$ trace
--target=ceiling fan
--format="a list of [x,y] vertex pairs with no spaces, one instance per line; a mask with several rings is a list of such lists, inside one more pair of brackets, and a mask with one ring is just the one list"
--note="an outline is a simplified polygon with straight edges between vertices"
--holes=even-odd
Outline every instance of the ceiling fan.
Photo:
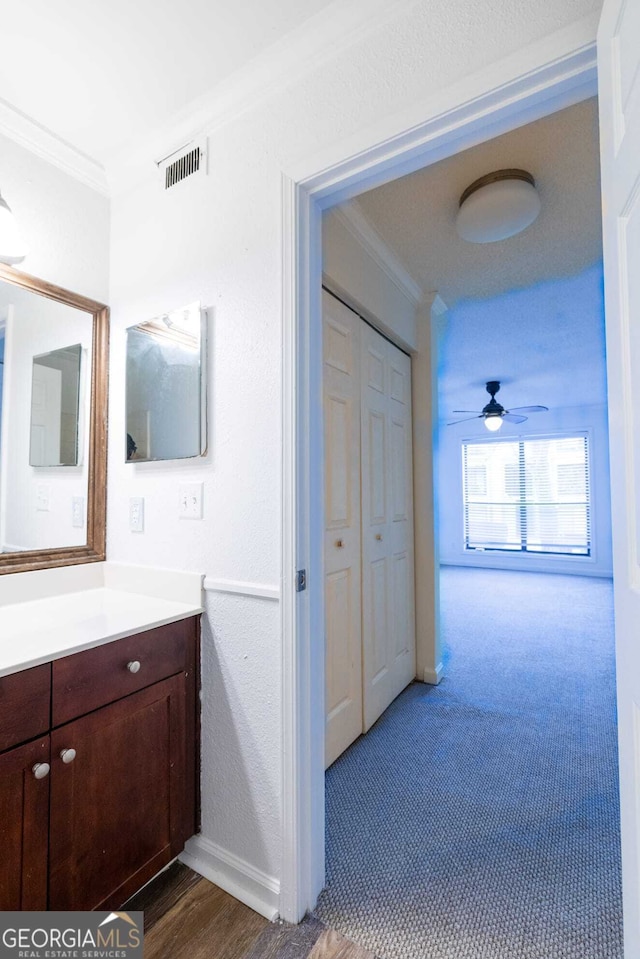
[[474,415],[461,420],[453,421],[446,425],[451,425],[477,418],[482,418],[487,429],[493,432],[499,430],[503,421],[514,423],[521,423],[527,420],[528,416],[520,414],[548,411],[548,407],[539,405],[520,407],[507,410],[495,400],[495,395],[500,389],[500,381],[487,381],[486,389],[492,399],[485,405],[481,412],[457,410],[453,413],[474,413]]

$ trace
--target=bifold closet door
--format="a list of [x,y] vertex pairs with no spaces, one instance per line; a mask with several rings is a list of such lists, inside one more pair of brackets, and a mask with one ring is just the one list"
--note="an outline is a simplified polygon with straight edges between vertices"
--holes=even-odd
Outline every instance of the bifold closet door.
[[360,332],[362,320],[333,296],[323,292],[323,369],[325,468],[325,608],[326,732],[325,763],[329,765],[362,733],[361,537],[360,484]]
[[392,701],[415,678],[415,643],[411,391],[411,363],[409,357],[366,324],[361,323],[361,448],[363,702],[364,732],[368,730]]

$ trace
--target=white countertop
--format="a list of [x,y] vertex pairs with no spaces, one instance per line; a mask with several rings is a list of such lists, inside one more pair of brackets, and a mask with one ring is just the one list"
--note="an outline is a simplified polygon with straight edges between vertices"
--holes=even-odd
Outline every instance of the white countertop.
[[[84,588],[55,595],[44,595],[23,601],[0,603],[0,676],[5,675],[139,632],[202,613],[200,586],[202,578],[195,574],[174,573],[170,571],[100,564],[105,566],[101,576],[92,575],[91,588]],[[27,594],[23,588],[17,591],[21,599]],[[66,585],[73,586],[72,573]],[[167,586],[175,582],[177,587],[172,590]],[[109,585],[99,585],[101,581]]]

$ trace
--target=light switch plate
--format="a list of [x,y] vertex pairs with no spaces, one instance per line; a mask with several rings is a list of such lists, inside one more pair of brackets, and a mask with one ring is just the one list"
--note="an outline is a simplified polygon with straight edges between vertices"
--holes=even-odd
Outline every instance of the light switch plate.
[[203,513],[203,483],[185,483],[179,485],[179,519],[202,519]]
[[50,488],[48,484],[38,484],[36,490],[36,511],[49,511],[50,505]]
[[129,501],[129,527],[132,532],[144,532],[144,498],[140,497],[132,497]]

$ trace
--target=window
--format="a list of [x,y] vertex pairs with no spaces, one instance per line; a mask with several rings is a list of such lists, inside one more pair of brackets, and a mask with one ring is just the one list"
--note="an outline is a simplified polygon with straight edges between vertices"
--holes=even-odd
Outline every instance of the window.
[[478,443],[462,443],[465,549],[590,556],[591,550],[588,438],[585,434],[553,438],[487,441]]

